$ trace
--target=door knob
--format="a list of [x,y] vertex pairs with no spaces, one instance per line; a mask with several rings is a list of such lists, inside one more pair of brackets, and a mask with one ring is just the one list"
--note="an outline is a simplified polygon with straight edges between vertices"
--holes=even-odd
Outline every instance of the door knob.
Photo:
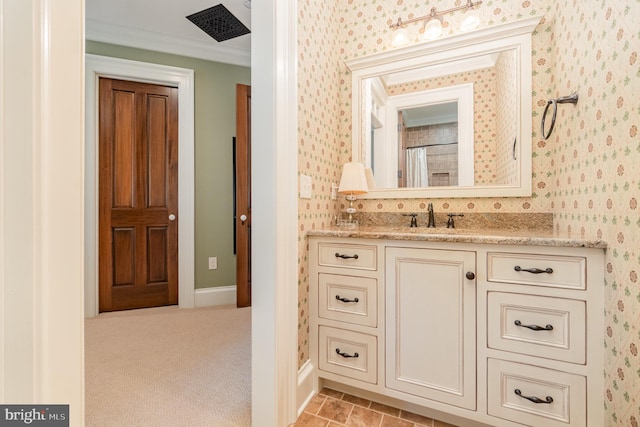
[[475,279],[475,274],[473,272],[469,271],[468,271],[465,276],[467,279],[471,280]]
[[243,214],[243,215],[240,216],[240,219],[242,222],[243,225],[247,219],[247,216]]
[[170,214],[168,217],[169,220],[171,221],[175,221],[176,217],[174,214]]

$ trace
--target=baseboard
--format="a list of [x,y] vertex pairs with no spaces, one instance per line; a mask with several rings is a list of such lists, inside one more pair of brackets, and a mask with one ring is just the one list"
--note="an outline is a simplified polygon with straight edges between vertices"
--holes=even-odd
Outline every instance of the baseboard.
[[226,286],[205,288],[195,290],[195,307],[201,307],[236,304],[236,288],[235,284],[230,286]]
[[314,367],[308,359],[298,371],[297,390],[297,403],[298,409],[297,413],[299,417],[302,413],[310,401],[317,393],[317,388],[314,372]]

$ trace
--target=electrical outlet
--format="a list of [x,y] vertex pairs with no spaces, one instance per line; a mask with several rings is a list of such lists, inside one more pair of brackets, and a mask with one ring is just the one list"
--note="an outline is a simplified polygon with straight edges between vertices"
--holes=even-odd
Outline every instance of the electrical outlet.
[[215,270],[218,268],[217,263],[217,257],[209,257],[208,260],[208,264],[209,270]]

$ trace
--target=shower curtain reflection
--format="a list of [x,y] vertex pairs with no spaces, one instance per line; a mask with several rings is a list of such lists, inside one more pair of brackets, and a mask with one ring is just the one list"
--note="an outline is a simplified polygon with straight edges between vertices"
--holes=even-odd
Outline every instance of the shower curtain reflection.
[[427,160],[427,147],[424,146],[420,147],[411,147],[406,149],[406,187],[428,187],[429,185],[428,181]]

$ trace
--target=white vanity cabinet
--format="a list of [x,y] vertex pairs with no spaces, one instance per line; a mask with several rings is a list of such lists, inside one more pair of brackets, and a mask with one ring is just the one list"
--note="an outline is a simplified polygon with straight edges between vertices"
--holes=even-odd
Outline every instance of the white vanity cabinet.
[[310,357],[320,384],[453,423],[498,426],[603,426],[603,308],[604,252],[601,247],[584,247],[566,242],[544,241],[520,244],[520,240],[475,238],[454,235],[415,240],[410,236],[354,237],[323,236],[310,235]]
[[508,421],[535,426],[603,426],[603,335],[604,321],[603,307],[604,251],[600,249],[571,247],[487,247],[486,258],[486,277],[479,284],[479,317],[487,322],[486,340],[479,354],[486,365],[488,414],[501,420],[498,424]]
[[476,285],[475,281],[476,255],[473,251],[396,247],[385,247],[386,259],[386,331],[386,386],[391,389],[472,410],[476,409]]
[[311,243],[310,250],[310,313],[311,331],[310,351],[316,367],[324,378],[340,380],[347,378],[374,385],[379,383],[378,355],[381,326],[381,314],[379,300],[382,296],[381,256],[377,242],[362,242],[352,239],[327,239]]

